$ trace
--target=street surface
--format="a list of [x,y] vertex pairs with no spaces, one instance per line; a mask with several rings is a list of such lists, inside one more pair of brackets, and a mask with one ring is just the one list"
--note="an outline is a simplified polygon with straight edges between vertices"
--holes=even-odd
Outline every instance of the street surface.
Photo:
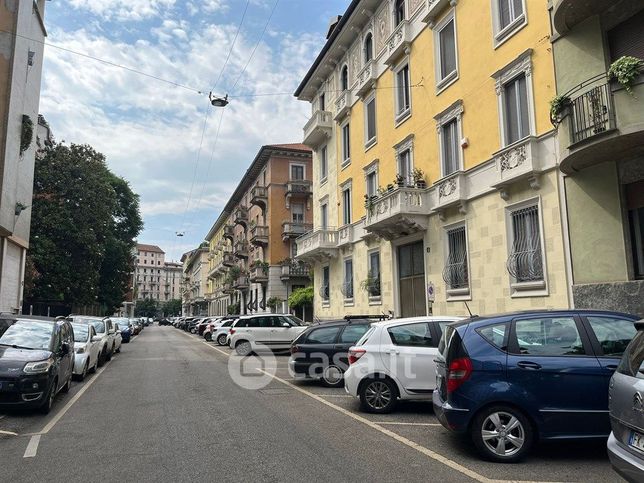
[[231,351],[171,327],[148,327],[96,374],[73,386],[69,394],[59,395],[51,414],[0,413],[0,481],[12,482],[73,481],[276,481],[482,481],[501,480],[524,481],[620,481],[608,463],[604,442],[572,442],[541,445],[523,462],[512,466],[481,462],[468,440],[448,434],[433,415],[430,403],[401,404],[396,412],[385,416],[360,413],[357,403],[341,389],[330,389],[312,382],[293,381],[287,371],[287,355],[277,355],[277,373],[263,390],[247,390],[232,382],[228,368]]

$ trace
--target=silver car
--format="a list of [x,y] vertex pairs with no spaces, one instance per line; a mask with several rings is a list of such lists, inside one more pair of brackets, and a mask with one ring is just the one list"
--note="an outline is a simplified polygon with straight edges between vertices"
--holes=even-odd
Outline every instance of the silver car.
[[609,389],[609,407],[612,430],[607,445],[609,458],[614,470],[627,480],[633,482],[644,482],[644,320],[634,323],[638,331],[626,349],[619,365],[610,382]]

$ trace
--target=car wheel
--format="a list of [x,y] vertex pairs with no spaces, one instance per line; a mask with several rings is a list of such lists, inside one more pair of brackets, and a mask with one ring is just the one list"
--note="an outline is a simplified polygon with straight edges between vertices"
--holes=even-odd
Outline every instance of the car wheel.
[[112,358],[114,351],[114,346],[112,346],[112,349],[106,355],[106,361],[110,361]]
[[227,337],[226,334],[222,334],[217,337],[217,343],[221,346],[225,346],[226,344]]
[[72,376],[73,373],[71,373],[65,384],[61,389],[62,392],[64,393],[68,393],[71,388]]
[[334,365],[330,365],[324,369],[321,380],[325,386],[337,388],[338,387],[342,387],[344,383],[343,376],[343,372],[338,366]]
[[204,334],[204,339],[209,342],[213,341],[212,340],[212,334],[209,332]]
[[391,412],[397,403],[398,392],[395,384],[391,379],[377,378],[367,380],[363,385],[359,392],[361,407],[364,411],[374,413],[387,413]]
[[121,346],[119,346],[119,348],[114,352],[119,353],[121,352]]
[[105,363],[107,359],[107,355],[106,348],[104,347],[100,354],[99,353],[97,364],[98,367],[102,367]]
[[248,341],[240,341],[235,345],[235,349],[238,355],[244,357],[242,356],[247,356],[251,354],[252,352],[252,347],[250,342]]
[[84,367],[83,371],[78,377],[78,381],[83,381],[86,377],[89,370],[89,359],[88,359]]
[[51,410],[53,406],[54,401],[56,394],[56,389],[58,381],[54,380],[47,395],[46,399],[43,403],[41,407],[39,408],[40,412],[44,414],[48,414]]
[[483,410],[475,417],[472,427],[472,439],[479,452],[488,460],[507,463],[519,461],[529,450],[533,442],[533,429],[528,419],[519,411],[509,406],[493,406]]

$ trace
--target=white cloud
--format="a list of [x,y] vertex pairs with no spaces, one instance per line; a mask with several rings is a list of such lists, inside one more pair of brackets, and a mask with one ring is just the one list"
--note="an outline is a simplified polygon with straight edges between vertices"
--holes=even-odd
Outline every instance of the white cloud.
[[68,0],[71,6],[75,8],[89,11],[106,19],[127,20],[141,20],[145,18],[158,16],[168,9],[174,6],[176,0],[102,0],[98,1],[94,0]]

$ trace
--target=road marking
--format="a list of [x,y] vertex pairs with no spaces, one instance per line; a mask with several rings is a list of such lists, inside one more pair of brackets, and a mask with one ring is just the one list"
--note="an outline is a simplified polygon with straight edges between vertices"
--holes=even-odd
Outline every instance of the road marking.
[[212,345],[207,342],[203,341],[202,343],[214,350],[228,357],[230,357],[231,353],[227,352],[224,351]]
[[38,447],[41,437],[41,435],[37,434],[32,436],[28,444],[24,454],[22,458],[31,458],[36,456]]
[[378,422],[374,422],[374,424],[387,425],[391,425],[412,426],[443,426],[439,423],[420,423],[404,422],[382,421],[376,421]]
[[353,396],[344,394],[316,394],[317,396],[324,397],[347,398],[353,398]]
[[18,436],[18,433],[12,432],[13,431],[0,430],[0,434],[15,436]]

